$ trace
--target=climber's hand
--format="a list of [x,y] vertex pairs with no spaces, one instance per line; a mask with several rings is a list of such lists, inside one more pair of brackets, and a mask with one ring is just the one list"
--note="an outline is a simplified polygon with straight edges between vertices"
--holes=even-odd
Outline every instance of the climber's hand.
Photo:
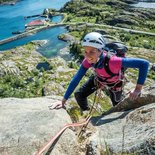
[[63,101],[58,101],[54,103],[50,106],[49,107],[50,110],[57,109],[59,109],[64,108],[65,110],[65,105],[66,101],[62,100]]
[[131,92],[130,93],[130,98],[131,100],[135,100],[136,99],[140,96],[141,92],[140,90],[135,90]]

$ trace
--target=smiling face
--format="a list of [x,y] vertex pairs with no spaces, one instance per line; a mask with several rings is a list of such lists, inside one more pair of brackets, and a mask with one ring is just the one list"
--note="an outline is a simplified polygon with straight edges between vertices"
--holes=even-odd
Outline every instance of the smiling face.
[[84,46],[83,49],[84,47],[84,55],[88,62],[88,63],[93,64],[91,63],[96,63],[97,62],[99,57],[101,53],[101,51],[100,51],[96,48],[88,46]]

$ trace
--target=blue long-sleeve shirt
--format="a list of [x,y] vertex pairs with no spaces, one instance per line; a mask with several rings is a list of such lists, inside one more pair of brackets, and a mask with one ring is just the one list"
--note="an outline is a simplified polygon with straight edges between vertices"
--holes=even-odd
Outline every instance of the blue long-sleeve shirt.
[[[137,84],[139,84],[143,85],[146,79],[149,65],[149,62],[147,60],[136,58],[122,58],[122,67],[127,68],[137,68],[139,69],[139,73],[138,77]],[[64,96],[65,99],[67,100],[70,96],[79,83],[80,81],[86,73],[88,69],[83,66],[83,64],[82,64],[77,72],[71,81],[66,92]]]

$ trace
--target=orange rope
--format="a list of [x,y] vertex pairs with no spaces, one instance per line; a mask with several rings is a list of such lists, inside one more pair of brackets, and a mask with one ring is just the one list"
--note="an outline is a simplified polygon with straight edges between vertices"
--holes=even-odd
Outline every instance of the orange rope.
[[91,117],[92,116],[88,117],[85,121],[77,123],[67,124],[52,138],[51,139],[48,143],[41,148],[35,155],[41,155],[45,150],[51,146],[54,142],[61,134],[62,133],[68,128],[71,127],[76,127],[86,125],[89,121]]
[[[40,155],[52,145],[55,141],[66,129],[70,127],[74,127],[83,126],[82,128],[84,127],[85,128],[88,124],[91,118],[91,115],[87,117],[85,121],[76,123],[67,124],[52,138],[51,139],[51,140],[38,151],[35,155]],[[96,90],[96,92],[93,105],[91,109],[89,115],[92,111],[93,107],[95,103],[97,92]],[[99,96],[100,99],[101,93],[101,89],[100,92],[98,96]],[[126,95],[130,93],[132,91],[130,91],[126,93]],[[79,134],[80,136],[82,131],[82,129],[81,131]],[[97,86],[99,89],[98,83]]]

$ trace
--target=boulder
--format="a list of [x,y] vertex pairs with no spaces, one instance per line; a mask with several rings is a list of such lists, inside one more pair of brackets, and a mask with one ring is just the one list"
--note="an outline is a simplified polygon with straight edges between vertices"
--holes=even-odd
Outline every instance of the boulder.
[[[48,106],[60,99],[60,97],[47,97],[43,98],[29,98],[25,99],[9,98],[0,99],[0,125],[1,123],[0,130],[0,155],[15,155],[19,154],[24,155],[32,155],[45,145],[65,124],[71,123],[71,119],[64,109],[58,110],[49,110]],[[47,150],[49,154],[56,155],[60,154],[63,155],[78,155],[77,148],[78,150],[78,146],[74,132],[70,129],[67,129],[59,139],[51,150]]]
[[58,53],[59,56],[68,61],[72,59],[70,52],[69,46],[67,46],[65,47],[59,50],[61,51]]
[[30,41],[36,45],[41,47],[48,43],[48,40],[37,40],[33,41]]
[[64,87],[61,85],[61,82],[60,84],[53,81],[52,81],[48,83],[44,86],[43,91],[44,96],[46,96],[51,95],[49,96],[54,95],[58,95],[62,94],[63,95],[65,91]]
[[123,112],[117,112],[103,117],[99,119],[96,118],[96,122],[92,124],[96,127],[97,130],[95,134],[89,138],[89,142],[87,148],[87,152],[93,152],[93,155],[100,155],[100,151],[101,152],[103,153],[109,151],[111,155],[112,154],[131,153],[137,153],[143,155],[147,155],[145,154],[151,155],[155,154],[155,115],[154,117],[155,109],[155,103],[153,103],[139,108],[133,111]]
[[66,34],[62,34],[58,36],[59,39],[64,41],[67,42],[76,42],[75,36],[74,38],[72,35],[65,33]]
[[120,154],[124,153],[126,154],[133,153],[137,153],[143,155],[147,155],[145,154],[151,155],[155,154],[155,114],[155,89],[154,85],[145,90],[142,95],[138,99],[133,101],[128,98],[125,99],[120,103],[116,106],[111,108],[108,112],[104,112],[102,116],[94,117],[90,120],[95,127],[96,131],[89,139],[89,141],[87,147],[87,152],[89,155],[90,151],[93,155],[100,155],[101,151],[104,155],[105,152],[110,152],[110,154]]

